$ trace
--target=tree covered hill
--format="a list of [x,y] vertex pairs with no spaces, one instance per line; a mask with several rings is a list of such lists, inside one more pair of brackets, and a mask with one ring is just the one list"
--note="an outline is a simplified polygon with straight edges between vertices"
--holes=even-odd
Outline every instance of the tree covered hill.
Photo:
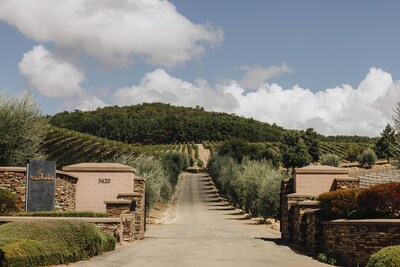
[[148,103],[131,106],[119,107],[116,106],[102,108],[94,111],[83,112],[78,110],[71,112],[62,112],[55,115],[50,118],[51,125],[114,140],[130,143],[153,144],[168,144],[178,142],[200,142],[204,140],[213,141],[220,141],[229,139],[234,137],[246,140],[252,142],[275,142],[280,140],[283,128],[278,126],[224,113],[212,112],[205,111],[201,107],[196,108],[178,107],[160,103]]

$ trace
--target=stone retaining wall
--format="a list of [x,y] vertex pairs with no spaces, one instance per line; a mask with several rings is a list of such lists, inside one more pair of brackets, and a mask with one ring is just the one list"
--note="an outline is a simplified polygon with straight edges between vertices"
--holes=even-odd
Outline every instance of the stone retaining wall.
[[[135,239],[142,239],[144,238],[146,214],[145,213],[145,179],[139,177],[135,177],[134,182],[134,192],[120,193],[118,195],[118,199],[103,202],[106,204],[106,211],[110,216],[115,217],[119,217],[123,214],[129,216],[129,214],[133,216],[134,222]],[[136,208],[134,212],[130,212],[131,201],[136,201]]]
[[[17,210],[21,212],[25,211],[26,183],[26,167],[0,167],[0,189],[4,189],[9,190],[15,195],[17,204]],[[55,211],[68,211],[75,210],[76,204],[76,188],[77,178],[62,172],[57,171],[56,176],[55,204]]]
[[323,251],[330,254],[339,256],[339,260],[347,266],[364,266],[368,261],[370,255],[387,246],[400,245],[400,220],[383,220],[334,220],[336,221],[323,222]]
[[[293,184],[288,181],[283,181],[281,189],[281,234],[283,240],[293,242],[299,249],[316,254],[322,252],[326,254],[333,255],[341,264],[341,266],[364,266],[367,262],[370,255],[387,246],[400,245],[400,219],[382,220],[338,220],[322,222],[318,205],[318,201],[313,200],[316,196],[310,196],[293,193]],[[340,178],[334,180],[331,189],[332,191],[358,188],[359,184],[359,179],[353,178]]]

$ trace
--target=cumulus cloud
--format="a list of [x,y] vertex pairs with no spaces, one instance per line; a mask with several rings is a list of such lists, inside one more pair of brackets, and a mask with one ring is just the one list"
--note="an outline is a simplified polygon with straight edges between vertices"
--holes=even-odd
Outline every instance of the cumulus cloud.
[[312,127],[322,134],[331,135],[339,135],[343,134],[356,135],[378,136],[386,124],[390,123],[394,108],[400,98],[400,81],[394,81],[389,73],[377,68],[371,68],[369,72],[356,88],[349,85],[343,85],[321,91],[315,92],[297,85],[289,89],[285,89],[276,83],[270,84],[264,84],[254,91],[248,93],[239,82],[232,81],[211,86],[202,79],[192,83],[171,76],[162,69],[146,74],[139,85],[119,89],[114,95],[113,101],[117,104],[135,104],[145,102],[167,102],[175,105],[192,106],[200,105],[209,110],[233,113],[271,123],[276,123],[284,127],[294,129],[304,129]]
[[95,96],[85,95],[87,96],[83,96],[77,103],[74,103],[74,108],[77,109],[84,111],[88,111],[93,110],[100,107],[104,107],[108,105],[107,103]]
[[115,65],[121,65],[129,63],[135,57],[143,57],[151,64],[166,66],[171,66],[185,62],[204,53],[206,45],[215,45],[221,42],[223,38],[223,33],[222,29],[214,27],[209,24],[195,24],[179,13],[173,4],[167,1],[159,0],[121,0],[117,1],[99,0],[75,0],[63,1],[43,0],[39,1],[33,0],[18,1],[12,0],[1,0],[0,5],[0,19],[14,26],[25,35],[39,42],[52,42],[58,46],[84,52],[105,62]]
[[222,91],[223,88],[212,88],[204,79],[197,79],[194,84],[169,75],[164,69],[158,69],[150,73],[147,73],[142,79],[139,85],[135,86],[122,88],[116,91],[113,98],[116,104],[125,105],[137,104],[145,102],[162,102],[180,106],[194,106],[199,105],[208,109],[218,111],[225,111],[237,106],[238,104],[235,98],[230,94]]
[[71,64],[55,57],[54,55],[43,46],[34,46],[32,50],[24,54],[22,60],[18,65],[20,72],[27,77],[29,84],[45,96],[51,98],[59,98],[70,97],[82,93],[82,89],[80,85],[85,79],[84,74]]
[[275,77],[279,77],[281,75],[287,73],[291,73],[294,71],[285,63],[281,64],[283,65],[278,66],[274,66],[264,67],[259,65],[251,66],[245,66],[241,68],[246,71],[246,72],[243,78],[239,82],[240,85],[246,88],[258,88],[269,80]]

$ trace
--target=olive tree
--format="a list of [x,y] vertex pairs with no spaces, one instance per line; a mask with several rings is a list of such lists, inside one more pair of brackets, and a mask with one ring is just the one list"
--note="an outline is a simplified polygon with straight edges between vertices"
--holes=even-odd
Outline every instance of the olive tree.
[[34,100],[31,94],[27,93],[19,96],[8,97],[4,94],[0,92],[0,166],[10,166],[25,165],[29,159],[36,159],[38,160],[46,158],[41,148],[41,145],[49,128],[48,120],[42,115],[40,107]]

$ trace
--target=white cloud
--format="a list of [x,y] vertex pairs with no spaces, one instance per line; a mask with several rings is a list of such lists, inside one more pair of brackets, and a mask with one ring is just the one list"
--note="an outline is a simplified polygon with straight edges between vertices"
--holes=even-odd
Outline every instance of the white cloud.
[[277,77],[285,73],[291,73],[294,71],[285,63],[281,64],[283,65],[278,66],[274,66],[264,67],[259,65],[251,66],[245,66],[241,68],[246,71],[246,72],[243,78],[239,82],[240,85],[246,88],[258,88],[265,83],[270,79]]
[[103,107],[107,106],[108,104],[103,101],[96,96],[84,96],[77,102],[79,103],[74,103],[75,107],[75,109],[78,109],[84,111],[95,110],[96,108]]
[[80,85],[85,79],[84,74],[69,63],[56,58],[43,46],[34,46],[32,50],[24,54],[22,61],[18,64],[20,72],[27,77],[29,84],[45,96],[51,98],[59,98],[70,97],[81,93],[82,89]]
[[145,102],[162,102],[180,106],[194,106],[199,105],[203,107],[217,111],[224,111],[230,109],[238,104],[233,96],[218,89],[211,88],[205,79],[197,79],[195,84],[171,76],[162,69],[158,69],[153,72],[148,73],[143,77],[139,85],[130,87],[120,88],[114,95],[114,101],[118,104],[126,105],[137,104]]
[[145,57],[148,62],[156,65],[171,66],[185,62],[204,53],[206,43],[212,46],[221,42],[224,34],[220,28],[216,28],[208,24],[195,24],[179,13],[173,4],[167,1],[153,0],[121,0],[117,1],[99,0],[73,0],[65,1],[43,0],[39,1],[35,0],[16,1],[12,0],[1,0],[0,5],[0,19],[18,28],[23,34],[40,42],[51,42],[60,47],[82,51],[103,61],[115,65],[121,65],[126,64],[136,56]]
[[146,74],[139,85],[119,89],[114,95],[114,103],[119,104],[136,104],[144,102],[167,102],[175,105],[192,106],[200,105],[209,110],[233,113],[271,123],[276,123],[284,127],[294,129],[304,129],[312,127],[322,134],[331,135],[357,135],[378,136],[386,124],[391,122],[393,110],[400,98],[400,81],[394,81],[389,73],[377,68],[372,68],[357,88],[347,85],[330,88],[315,93],[308,89],[297,86],[286,90],[277,84],[264,84],[255,91],[248,93],[236,80],[211,86],[203,80],[199,80],[194,84],[171,76],[162,69]]

